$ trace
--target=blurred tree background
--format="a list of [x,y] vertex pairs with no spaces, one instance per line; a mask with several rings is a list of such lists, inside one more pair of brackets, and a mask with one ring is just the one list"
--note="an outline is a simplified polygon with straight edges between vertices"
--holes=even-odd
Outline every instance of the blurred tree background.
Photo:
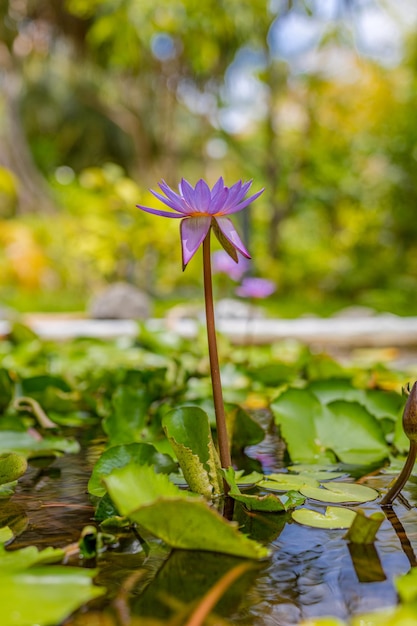
[[136,203],[158,205],[147,188],[155,188],[161,178],[175,186],[182,176],[194,183],[202,176],[212,184],[221,174],[230,185],[238,179],[253,179],[255,191],[264,185],[266,192],[242,218],[240,229],[254,257],[254,273],[275,281],[278,288],[270,303],[275,314],[294,315],[311,311],[324,314],[353,303],[406,315],[417,314],[417,113],[417,6],[411,0],[0,0],[0,302],[25,310],[82,310],[94,291],[114,280],[128,280],[152,294],[161,303],[200,297],[201,267],[195,260],[182,276],[177,224],[137,211]]

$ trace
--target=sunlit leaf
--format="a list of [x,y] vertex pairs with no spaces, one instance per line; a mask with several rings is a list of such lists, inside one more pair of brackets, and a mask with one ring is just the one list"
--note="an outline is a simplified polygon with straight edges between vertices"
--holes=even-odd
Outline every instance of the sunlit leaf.
[[385,515],[381,512],[376,512],[367,517],[363,512],[358,511],[355,519],[345,537],[350,542],[358,544],[370,544],[374,542],[378,531],[382,523],[385,519]]
[[15,572],[5,571],[0,572],[0,601],[3,623],[8,626],[28,626],[28,624],[35,624],[41,626],[48,626],[61,622],[76,609],[90,600],[103,594],[105,590],[92,586],[92,579],[96,572],[83,568],[56,566],[37,567]]
[[237,525],[227,521],[221,516],[201,497],[194,497],[178,488],[170,482],[168,477],[162,474],[155,474],[151,468],[126,466],[113,472],[105,480],[108,491],[120,512],[172,547],[191,550],[204,550],[257,559],[266,557],[269,553],[267,549],[238,532]]
[[330,506],[326,508],[325,515],[317,511],[305,508],[298,509],[292,512],[292,518],[297,522],[301,524],[317,528],[330,529],[340,529],[349,528],[353,521],[356,515],[356,512],[350,509],[342,507],[334,507]]
[[308,474],[296,474],[298,475],[283,473],[273,473],[266,476],[264,480],[259,483],[259,487],[270,490],[279,491],[298,490],[305,485],[308,485],[314,487],[319,487],[319,482]]
[[275,512],[286,511],[303,503],[305,498],[296,492],[291,492],[292,496],[283,495],[281,498],[273,494],[264,495],[246,494],[241,493],[237,483],[233,468],[222,471],[230,487],[229,495],[235,500],[245,505],[248,510],[252,511]]
[[7,526],[5,527],[0,528],[0,543],[5,543],[11,540],[14,536],[12,529]]
[[106,490],[102,480],[106,475],[110,474],[112,470],[126,465],[132,462],[138,465],[152,465],[155,472],[162,472],[167,473],[174,472],[177,466],[169,456],[159,453],[151,444],[145,443],[133,443],[131,444],[114,446],[104,451],[96,463],[91,474],[88,485],[88,489],[91,494],[101,497],[105,494]]
[[184,476],[191,490],[210,498],[214,494],[219,494],[223,492],[222,479],[220,469],[220,462],[212,438],[209,419],[206,413],[198,407],[185,406],[171,411],[164,416],[162,422],[164,429],[177,457]]
[[352,502],[361,503],[374,500],[378,497],[378,492],[372,488],[354,483],[331,482],[327,482],[320,487],[305,485],[300,488],[300,492],[307,497],[323,502],[331,502],[335,503]]

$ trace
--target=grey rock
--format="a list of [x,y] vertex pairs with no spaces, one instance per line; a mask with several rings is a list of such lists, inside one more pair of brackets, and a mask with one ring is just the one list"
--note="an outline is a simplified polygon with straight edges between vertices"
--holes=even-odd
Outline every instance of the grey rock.
[[141,290],[130,284],[122,282],[118,282],[111,285],[98,294],[93,298],[89,308],[89,313],[90,317],[98,319],[138,319],[142,320],[149,319],[151,312],[151,301],[148,295]]

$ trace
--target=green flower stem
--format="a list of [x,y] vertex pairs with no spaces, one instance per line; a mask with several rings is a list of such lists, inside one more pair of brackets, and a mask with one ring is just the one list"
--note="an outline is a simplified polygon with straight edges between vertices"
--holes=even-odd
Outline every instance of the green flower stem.
[[213,296],[211,264],[210,247],[210,229],[207,235],[203,242],[203,266],[204,282],[205,302],[206,320],[212,387],[217,430],[217,436],[221,466],[226,469],[232,465],[227,431],[222,389],[219,364],[215,326]]

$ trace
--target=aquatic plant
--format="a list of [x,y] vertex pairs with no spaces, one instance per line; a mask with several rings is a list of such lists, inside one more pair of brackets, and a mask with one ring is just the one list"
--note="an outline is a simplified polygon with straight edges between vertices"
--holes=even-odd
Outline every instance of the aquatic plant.
[[245,197],[251,186],[251,181],[244,183],[240,180],[230,187],[224,186],[224,181],[221,176],[211,189],[202,178],[193,186],[183,178],[179,185],[179,193],[174,192],[163,180],[159,185],[164,195],[151,189],[152,194],[173,211],[167,211],[140,205],[136,205],[144,211],[164,217],[181,219],[180,230],[183,271],[202,243],[203,246],[203,268],[206,320],[213,398],[215,411],[219,454],[222,467],[227,468],[231,466],[231,458],[226,423],[217,346],[214,312],[210,244],[210,235],[212,228],[223,249],[238,264],[238,252],[246,258],[250,258],[250,254],[241,240],[232,222],[228,216],[242,210],[262,194],[263,189],[248,197]]

